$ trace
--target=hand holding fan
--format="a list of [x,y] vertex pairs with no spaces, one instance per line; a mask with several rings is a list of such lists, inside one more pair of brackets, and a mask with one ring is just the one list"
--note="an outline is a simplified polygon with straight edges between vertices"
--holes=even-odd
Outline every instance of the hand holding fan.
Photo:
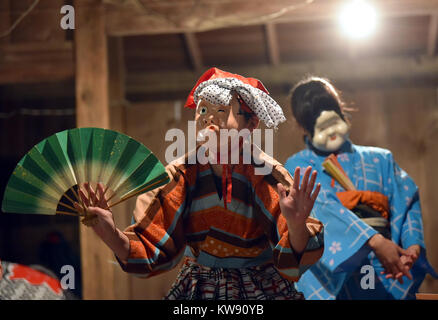
[[98,128],[76,128],[57,133],[44,140],[32,148],[19,162],[13,172],[7,184],[1,209],[5,212],[18,213],[83,215],[74,208],[74,202],[83,203],[78,194],[79,186],[85,183],[96,184],[100,182],[106,187],[103,195],[107,195],[108,208],[132,197],[156,188],[169,182],[169,178],[162,163],[141,143],[126,135],[110,130]]

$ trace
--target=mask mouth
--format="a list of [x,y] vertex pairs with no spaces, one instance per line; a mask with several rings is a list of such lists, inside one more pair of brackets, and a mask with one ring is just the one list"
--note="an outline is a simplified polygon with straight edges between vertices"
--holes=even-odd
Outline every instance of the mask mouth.
[[219,127],[215,125],[210,125],[198,131],[197,135],[197,139],[198,141],[202,141],[206,139],[209,135],[209,132],[215,132],[216,134],[216,136],[219,132]]
[[329,140],[330,139],[332,141],[336,140],[337,136],[336,135],[330,136]]

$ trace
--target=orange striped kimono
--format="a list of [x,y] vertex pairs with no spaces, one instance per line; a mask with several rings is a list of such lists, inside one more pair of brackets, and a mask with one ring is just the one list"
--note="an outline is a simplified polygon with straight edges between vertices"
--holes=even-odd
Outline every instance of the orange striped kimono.
[[306,249],[300,256],[295,254],[290,244],[287,225],[280,211],[278,194],[275,186],[279,181],[288,188],[294,182],[286,169],[275,160],[263,154],[265,161],[269,161],[272,166],[272,173],[268,175],[258,175],[254,174],[255,164],[237,164],[232,167],[231,181],[232,185],[231,201],[225,206],[217,191],[213,172],[209,164],[188,164],[187,156],[168,165],[166,169],[171,179],[170,183],[153,191],[140,195],[137,199],[134,217],[135,223],[124,231],[130,242],[130,254],[126,261],[118,260],[124,271],[146,277],[152,276],[171,269],[179,263],[187,245],[199,264],[210,267],[235,268],[243,268],[272,263],[283,277],[292,281],[297,281],[302,273],[319,260],[323,252],[323,225],[313,217],[307,219],[307,226],[311,233]]

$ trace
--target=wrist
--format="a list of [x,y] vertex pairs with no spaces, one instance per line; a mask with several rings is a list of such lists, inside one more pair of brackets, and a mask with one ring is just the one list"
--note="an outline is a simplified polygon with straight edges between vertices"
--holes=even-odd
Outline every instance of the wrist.
[[381,242],[385,240],[385,239],[382,235],[378,233],[378,234],[373,235],[368,241],[367,243],[369,247],[371,247],[373,250],[377,248]]
[[294,251],[297,255],[298,254],[302,253],[305,249],[310,237],[310,233],[305,223],[301,225],[288,226],[288,230],[289,240],[291,247]]
[[302,234],[303,233],[308,232],[307,227],[305,222],[301,223],[293,223],[289,221],[286,221],[289,230],[294,233],[298,233]]
[[129,255],[127,253],[125,256],[126,250],[124,249],[126,246],[126,242],[127,242],[129,246],[129,241],[126,236],[126,235],[121,232],[118,228],[116,228],[110,232],[105,233],[107,234],[102,235],[102,239],[113,252],[120,258],[125,258]]

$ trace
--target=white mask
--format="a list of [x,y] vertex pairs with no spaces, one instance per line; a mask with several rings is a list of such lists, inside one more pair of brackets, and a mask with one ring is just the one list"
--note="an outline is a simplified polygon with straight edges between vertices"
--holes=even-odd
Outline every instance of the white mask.
[[347,123],[334,111],[323,111],[317,119],[314,128],[314,135],[312,139],[312,143],[315,148],[319,150],[329,152],[338,150],[348,138],[349,132],[349,127]]

